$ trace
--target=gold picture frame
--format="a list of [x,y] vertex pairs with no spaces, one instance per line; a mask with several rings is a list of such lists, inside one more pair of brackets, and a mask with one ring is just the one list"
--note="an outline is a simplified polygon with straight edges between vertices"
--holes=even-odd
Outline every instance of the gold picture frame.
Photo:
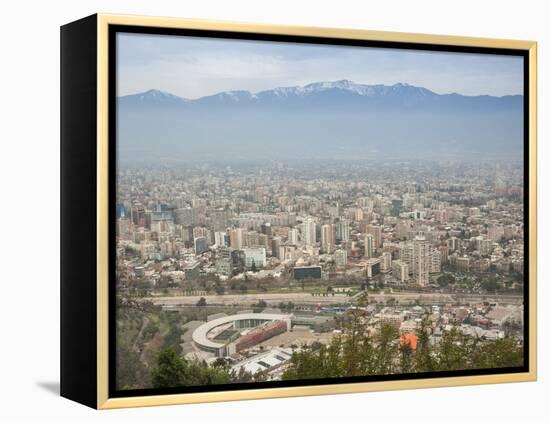
[[[536,325],[537,293],[537,122],[537,42],[484,38],[346,29],[256,24],[206,20],[99,14],[88,19],[88,29],[79,35],[78,29],[79,21],[65,26],[66,37],[91,39],[91,45],[80,44],[82,49],[96,47],[90,57],[97,68],[91,71],[95,76],[95,119],[94,149],[96,155],[95,172],[89,179],[95,181],[96,188],[92,195],[97,209],[92,217],[95,222],[95,248],[92,255],[95,281],[95,298],[88,299],[96,308],[87,319],[95,320],[95,353],[88,358],[95,371],[95,400],[91,391],[71,380],[77,364],[62,365],[62,395],[99,409],[213,402],[318,395],[485,384],[535,381],[537,377],[537,330]],[[528,210],[528,245],[530,253],[528,257],[528,339],[529,368],[526,372],[434,378],[341,383],[336,384],[283,387],[176,394],[111,397],[109,393],[109,259],[109,135],[109,61],[114,59],[109,55],[109,30],[110,26],[132,26],[150,28],[190,29],[272,35],[422,44],[433,46],[454,46],[520,50],[528,53],[529,73],[526,77],[528,84],[528,141]],[[62,322],[66,335],[66,353],[62,347],[62,358],[74,354],[75,332]],[[62,42],[62,52],[67,58],[67,65],[78,45],[66,47],[64,54]],[[68,319],[76,319],[69,306],[64,308],[62,300],[62,311]],[[71,119],[70,104],[62,117],[66,123]],[[76,77],[67,69],[64,76],[69,80]],[[62,241],[62,249],[71,249],[71,243]],[[74,294],[67,294],[66,302],[75,301]],[[66,95],[75,86],[69,84],[65,90]],[[71,161],[71,152],[66,152],[66,162]],[[66,130],[67,143],[70,131]]]

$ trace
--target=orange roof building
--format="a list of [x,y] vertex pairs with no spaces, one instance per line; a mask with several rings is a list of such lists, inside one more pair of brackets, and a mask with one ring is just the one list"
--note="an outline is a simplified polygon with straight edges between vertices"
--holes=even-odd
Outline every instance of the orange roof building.
[[406,333],[400,336],[400,345],[402,346],[408,343],[411,347],[413,351],[416,351],[418,338],[415,334],[411,333]]

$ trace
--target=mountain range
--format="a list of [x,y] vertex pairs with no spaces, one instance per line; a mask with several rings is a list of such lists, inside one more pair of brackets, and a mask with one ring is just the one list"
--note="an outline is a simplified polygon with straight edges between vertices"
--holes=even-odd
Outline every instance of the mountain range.
[[482,154],[497,157],[516,157],[521,154],[523,135],[523,96],[467,96],[455,93],[439,94],[425,88],[402,83],[391,85],[363,85],[347,80],[316,82],[303,86],[279,87],[254,93],[242,90],[223,92],[195,99],[188,99],[154,89],[141,93],[123,96],[117,99],[117,131],[120,160],[169,157],[185,160],[235,159],[348,158],[440,158],[445,159],[473,157]]

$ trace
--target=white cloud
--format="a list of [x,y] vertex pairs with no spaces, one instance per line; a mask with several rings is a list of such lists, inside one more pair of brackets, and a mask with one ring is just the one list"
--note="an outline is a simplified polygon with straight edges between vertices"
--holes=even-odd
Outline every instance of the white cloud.
[[425,87],[439,93],[458,92],[469,95],[488,94],[494,95],[519,94],[523,91],[522,60],[517,57],[474,54],[449,53],[388,49],[281,43],[134,34],[125,34],[118,37],[118,94],[123,95],[156,88],[189,98],[214,94],[221,91],[242,89],[254,92],[279,86],[303,85],[314,81],[349,79],[359,83],[376,84],[391,84],[402,82]]

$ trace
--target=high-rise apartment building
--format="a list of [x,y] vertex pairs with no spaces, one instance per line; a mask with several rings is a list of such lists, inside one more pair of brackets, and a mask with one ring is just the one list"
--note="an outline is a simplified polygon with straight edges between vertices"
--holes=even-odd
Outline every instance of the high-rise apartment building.
[[230,245],[231,248],[239,250],[243,248],[244,244],[244,240],[246,231],[242,228],[236,228],[229,231],[229,235]]
[[326,224],[321,226],[321,247],[325,253],[329,253],[333,252],[335,248],[336,241],[335,226],[334,224]]
[[303,241],[306,246],[312,246],[316,244],[316,226],[315,221],[311,218],[307,218],[302,225],[302,235]]
[[364,245],[365,249],[364,254],[366,258],[373,258],[374,256],[375,246],[374,248],[375,241],[374,236],[371,234],[366,234],[365,236],[365,240]]
[[288,243],[291,245],[298,245],[299,241],[298,230],[296,229],[290,229],[288,232]]
[[380,248],[382,245],[382,230],[381,226],[377,225],[373,225],[369,224],[367,227],[367,230],[366,230],[368,234],[372,234],[374,236],[375,248]]
[[406,283],[409,279],[409,268],[408,264],[403,261],[399,260],[394,260],[392,263],[392,275],[394,279],[401,283]]
[[350,237],[350,232],[349,221],[346,219],[341,219],[338,223],[336,227],[336,237],[337,241],[349,241]]
[[417,236],[412,242],[412,273],[415,280],[418,285],[425,286],[429,284],[429,276],[431,268],[430,243],[422,236]]
[[382,270],[387,271],[389,271],[391,269],[392,261],[392,254],[389,252],[383,252],[381,258],[381,266]]

